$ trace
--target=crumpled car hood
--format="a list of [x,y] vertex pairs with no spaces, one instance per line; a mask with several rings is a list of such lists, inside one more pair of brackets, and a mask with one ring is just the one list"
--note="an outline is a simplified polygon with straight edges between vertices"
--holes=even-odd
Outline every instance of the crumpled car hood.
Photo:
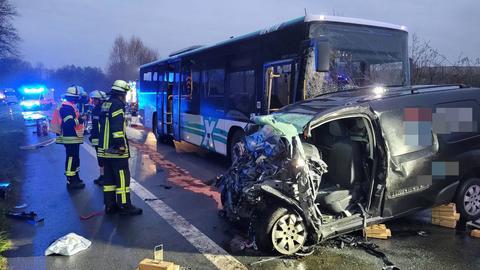
[[[276,121],[273,115],[253,117],[252,121],[262,127],[256,132],[247,136],[235,146],[233,153],[233,163],[226,173],[218,178],[217,184],[220,188],[223,206],[226,216],[232,220],[239,220],[243,218],[251,219],[255,214],[256,207],[262,204],[271,207],[272,197],[278,201],[289,205],[306,218],[308,225],[317,229],[321,226],[321,214],[314,202],[318,192],[322,175],[327,172],[327,165],[323,161],[316,147],[302,142],[298,134],[297,128],[292,124]],[[309,147],[308,156],[304,153],[304,145]]]

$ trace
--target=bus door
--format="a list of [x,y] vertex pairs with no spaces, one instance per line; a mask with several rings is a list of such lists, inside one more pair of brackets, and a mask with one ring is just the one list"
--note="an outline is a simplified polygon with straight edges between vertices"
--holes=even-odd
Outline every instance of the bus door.
[[157,134],[162,137],[168,134],[166,130],[166,127],[164,123],[166,122],[164,111],[164,105],[165,107],[164,100],[165,90],[167,86],[167,75],[164,70],[159,70],[158,81],[158,85],[156,93],[156,119],[152,119],[155,121],[156,120],[157,127],[155,124],[152,128],[156,129]]
[[164,121],[163,124],[164,130],[166,135],[174,137],[173,130],[173,94],[175,78],[175,73],[172,68],[168,68],[165,74],[166,82],[164,90],[162,97],[163,101],[163,117]]
[[167,127],[168,134],[172,136],[175,140],[179,141],[181,139],[180,134],[180,119],[181,115],[180,104],[181,100],[180,77],[180,61],[173,62],[169,65],[167,82],[168,80],[167,89],[166,87],[167,92],[165,96],[166,97],[165,116]]
[[291,60],[285,60],[267,63],[264,66],[264,90],[266,101],[267,113],[271,113],[276,111],[292,102],[294,97],[293,93],[292,88],[294,77],[294,61],[290,59]]

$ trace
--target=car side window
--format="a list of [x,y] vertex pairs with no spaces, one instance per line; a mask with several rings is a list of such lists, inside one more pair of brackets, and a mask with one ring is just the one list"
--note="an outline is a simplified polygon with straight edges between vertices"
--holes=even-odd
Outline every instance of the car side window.
[[386,142],[393,157],[406,154],[431,148],[433,144],[432,125],[432,107],[426,107],[412,106],[383,112],[380,116],[380,121]]
[[432,129],[434,133],[447,142],[453,142],[469,138],[478,135],[478,122],[479,104],[473,100],[465,100],[461,101],[436,104],[435,109],[432,115]]

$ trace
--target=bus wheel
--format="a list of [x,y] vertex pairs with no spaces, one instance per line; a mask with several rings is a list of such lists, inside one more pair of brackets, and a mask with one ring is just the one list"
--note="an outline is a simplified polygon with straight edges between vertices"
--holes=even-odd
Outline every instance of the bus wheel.
[[245,134],[243,130],[241,129],[235,129],[229,139],[228,144],[228,151],[227,153],[230,163],[233,163],[233,150],[236,144],[242,140],[245,136]]

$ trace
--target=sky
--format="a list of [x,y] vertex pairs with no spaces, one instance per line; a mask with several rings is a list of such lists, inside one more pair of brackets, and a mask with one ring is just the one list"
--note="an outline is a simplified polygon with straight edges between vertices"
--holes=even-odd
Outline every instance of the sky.
[[440,0],[302,0],[242,0],[238,1],[220,0],[176,0],[172,1],[152,0],[10,0],[17,8],[19,15],[14,22],[22,39],[20,51],[24,59],[34,64],[42,63],[49,68],[57,68],[64,65],[95,66],[105,69],[113,40],[119,35],[126,37],[135,35],[141,38],[146,45],[158,51],[161,57],[167,56],[171,52],[193,45],[215,43],[229,38],[265,28],[284,21],[305,15],[305,8],[308,14],[336,15],[381,21],[407,26],[410,34],[416,33],[419,38],[428,41],[451,61],[457,60],[459,56],[480,57],[480,0],[458,0],[454,1]]

